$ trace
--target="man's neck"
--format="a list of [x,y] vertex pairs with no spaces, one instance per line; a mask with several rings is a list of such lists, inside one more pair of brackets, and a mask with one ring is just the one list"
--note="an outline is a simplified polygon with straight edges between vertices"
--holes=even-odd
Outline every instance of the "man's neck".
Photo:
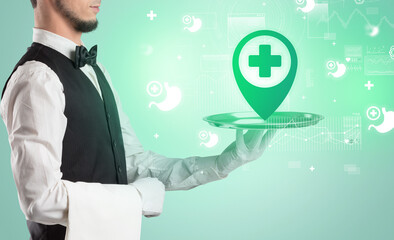
[[83,45],[82,44],[81,37],[82,33],[77,33],[66,31],[64,31],[64,29],[57,27],[41,27],[35,26],[35,28],[42,29],[51,32],[68,39],[72,41],[79,46]]
[[40,29],[46,30],[61,36],[68,39],[72,41],[79,46],[82,45],[81,37],[83,32],[79,32],[74,29],[68,22],[57,16],[53,15],[51,15],[51,21],[48,21],[48,19],[44,19],[39,17],[35,14],[35,23],[34,27]]

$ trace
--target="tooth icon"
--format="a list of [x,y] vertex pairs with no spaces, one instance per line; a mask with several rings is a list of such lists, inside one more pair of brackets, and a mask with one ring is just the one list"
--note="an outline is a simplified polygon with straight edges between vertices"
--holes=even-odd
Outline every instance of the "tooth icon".
[[371,125],[369,126],[368,130],[371,130],[372,128],[376,129],[379,133],[385,133],[390,132],[393,128],[394,130],[394,112],[392,111],[387,112],[385,108],[382,108],[382,112],[384,117],[384,122],[380,125],[379,126]]
[[159,103],[153,102],[155,101],[150,102],[149,107],[150,108],[154,105],[158,107],[161,111],[169,111],[173,109],[177,106],[178,106],[181,101],[182,97],[182,96],[181,92],[179,88],[175,86],[170,87],[166,81],[164,84],[164,85],[167,95],[165,100]]

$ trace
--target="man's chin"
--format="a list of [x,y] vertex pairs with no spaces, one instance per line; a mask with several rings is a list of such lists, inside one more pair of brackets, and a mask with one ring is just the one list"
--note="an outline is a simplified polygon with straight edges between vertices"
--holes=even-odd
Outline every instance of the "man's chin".
[[96,18],[95,20],[87,21],[85,21],[75,22],[74,25],[75,30],[84,33],[86,33],[94,31],[98,26],[98,21]]

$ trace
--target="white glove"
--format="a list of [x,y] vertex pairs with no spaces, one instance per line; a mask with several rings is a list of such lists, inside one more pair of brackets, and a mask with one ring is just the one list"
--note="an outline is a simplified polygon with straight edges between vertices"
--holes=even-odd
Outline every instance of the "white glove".
[[217,157],[216,162],[218,170],[221,175],[227,176],[230,172],[246,163],[257,159],[262,156],[263,153],[269,144],[275,134],[277,130],[276,129],[264,130],[248,130],[244,136],[242,129],[236,129],[236,140],[232,143]]
[[164,200],[165,192],[165,187],[163,183],[156,178],[146,177],[148,178],[141,178],[130,184],[134,186],[138,191],[141,197],[142,203],[142,214],[146,217],[152,217],[159,216],[162,212]]

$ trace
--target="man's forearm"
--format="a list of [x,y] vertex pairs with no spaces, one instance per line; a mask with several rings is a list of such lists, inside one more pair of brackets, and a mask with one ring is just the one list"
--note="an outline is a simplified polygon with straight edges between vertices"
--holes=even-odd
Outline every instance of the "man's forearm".
[[217,170],[216,161],[217,156],[212,156],[204,157],[194,156],[186,158],[168,158],[150,151],[145,151],[128,157],[127,161],[133,164],[134,168],[128,169],[128,177],[129,183],[134,181],[137,179],[147,177],[154,177],[162,181],[167,191],[180,190],[187,190],[207,183],[225,178],[227,175],[222,174]]

